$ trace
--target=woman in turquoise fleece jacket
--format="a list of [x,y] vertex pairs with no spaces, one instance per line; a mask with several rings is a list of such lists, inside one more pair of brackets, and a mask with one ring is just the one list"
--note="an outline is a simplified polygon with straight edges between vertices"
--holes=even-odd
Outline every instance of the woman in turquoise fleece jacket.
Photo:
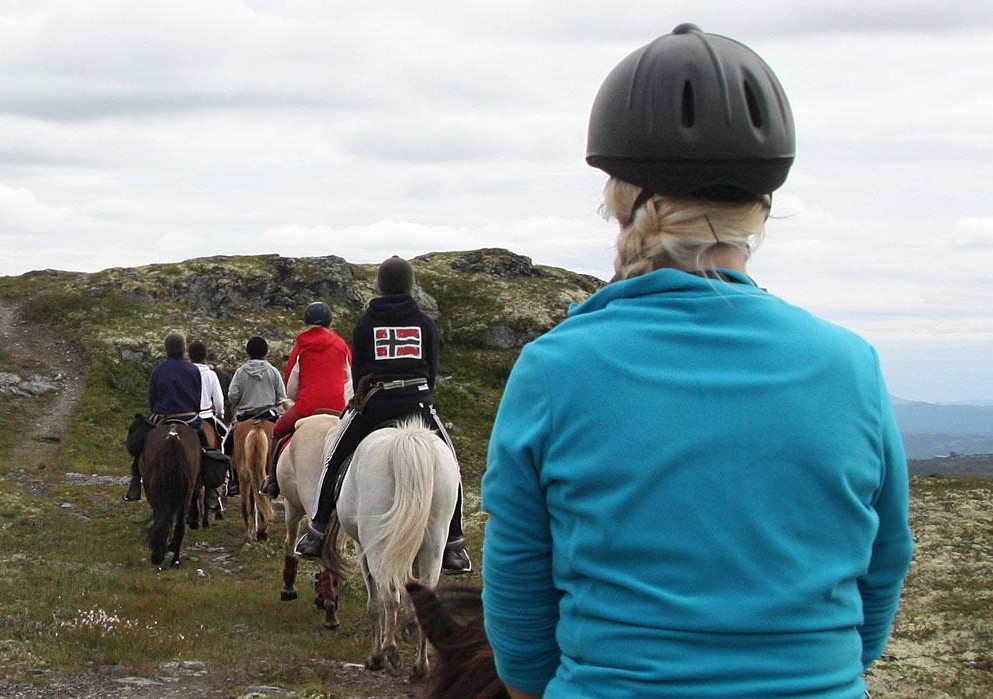
[[[620,221],[615,281],[572,310],[564,322],[523,349],[508,381],[492,433],[482,496],[488,514],[483,561],[485,620],[498,671],[514,697],[804,697],[856,699],[865,692],[861,673],[883,652],[913,548],[908,523],[908,478],[903,450],[875,351],[861,338],[787,303],[756,286],[746,273],[747,259],[763,233],[771,197],[787,172],[750,174],[708,159],[712,186],[702,189],[692,172],[677,177],[689,191],[642,171],[611,172],[630,163],[593,162],[612,175],[605,191],[604,212]],[[685,25],[637,53],[640,74],[650,74],[655,54],[703,43],[724,62],[723,75],[758,74],[738,64],[759,58],[737,43]],[[591,162],[617,144],[601,143],[596,104],[590,127]],[[758,102],[787,104],[775,78]],[[753,149],[752,160],[769,155],[767,133]],[[690,160],[699,140],[671,158]],[[693,84],[692,97],[706,101],[707,87]],[[618,80],[637,89],[629,71]]]

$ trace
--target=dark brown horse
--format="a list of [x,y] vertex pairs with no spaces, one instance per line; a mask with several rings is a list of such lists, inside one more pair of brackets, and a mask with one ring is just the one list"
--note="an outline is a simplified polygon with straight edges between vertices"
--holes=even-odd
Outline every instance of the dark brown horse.
[[496,673],[492,650],[485,633],[480,589],[467,587],[444,587],[433,590],[417,583],[408,583],[406,587],[415,609],[418,621],[426,636],[437,651],[437,660],[428,678],[423,697],[427,699],[460,699],[466,697],[475,697],[481,699],[509,699],[509,694]]
[[[172,567],[180,564],[180,550],[186,527],[187,515],[196,522],[198,505],[195,493],[200,473],[200,443],[196,432],[186,424],[178,422],[166,422],[155,427],[146,438],[139,465],[147,499],[152,508],[152,521],[148,531],[148,543],[151,550],[151,562],[156,565],[162,564],[167,549],[173,552]],[[170,529],[173,534],[167,546]]]

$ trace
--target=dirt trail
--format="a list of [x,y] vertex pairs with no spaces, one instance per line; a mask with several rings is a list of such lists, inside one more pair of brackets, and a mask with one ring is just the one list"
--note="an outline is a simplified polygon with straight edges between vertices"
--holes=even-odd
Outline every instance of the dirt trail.
[[4,348],[19,375],[26,378],[35,374],[57,386],[55,400],[43,410],[36,412],[27,419],[23,438],[14,448],[9,463],[15,466],[7,475],[20,483],[21,487],[37,495],[43,495],[46,489],[44,481],[32,479],[31,474],[39,469],[55,467],[59,446],[80,400],[83,388],[83,366],[78,352],[63,336],[43,326],[27,325],[20,320],[17,306],[3,299],[0,303],[0,347]]

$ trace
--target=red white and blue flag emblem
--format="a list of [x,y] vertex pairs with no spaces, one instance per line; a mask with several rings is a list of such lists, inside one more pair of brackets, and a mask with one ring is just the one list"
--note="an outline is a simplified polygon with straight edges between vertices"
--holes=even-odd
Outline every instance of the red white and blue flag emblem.
[[410,327],[374,327],[374,341],[375,355],[377,360],[401,359],[412,358],[418,359],[422,357],[422,341],[421,328],[417,326]]

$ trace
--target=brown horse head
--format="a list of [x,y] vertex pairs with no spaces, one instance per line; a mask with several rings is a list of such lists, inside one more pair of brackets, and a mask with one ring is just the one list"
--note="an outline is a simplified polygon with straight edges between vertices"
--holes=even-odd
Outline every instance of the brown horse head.
[[417,583],[408,583],[406,587],[415,609],[418,621],[428,639],[438,652],[438,661],[429,676],[424,695],[425,699],[453,699],[465,697],[477,697],[481,699],[509,699],[509,694],[497,675],[492,651],[485,633],[480,589],[468,587],[445,587],[432,590]]

